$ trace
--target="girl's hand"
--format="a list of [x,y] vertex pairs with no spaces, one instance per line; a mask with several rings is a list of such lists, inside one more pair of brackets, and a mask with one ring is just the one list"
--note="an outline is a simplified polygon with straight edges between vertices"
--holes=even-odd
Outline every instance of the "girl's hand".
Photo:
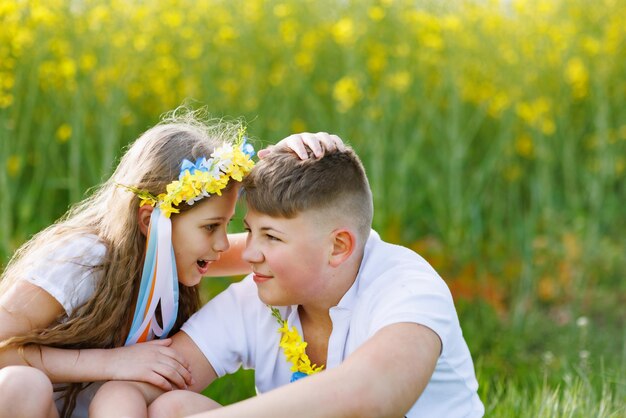
[[325,132],[320,132],[316,133],[306,133],[294,134],[281,140],[275,145],[271,145],[264,149],[258,151],[259,158],[263,158],[271,152],[274,147],[286,147],[291,149],[298,155],[300,159],[305,160],[309,158],[305,145],[311,150],[316,158],[322,157],[326,151],[332,151],[337,150],[342,151],[345,149],[343,141],[336,135],[332,135]]
[[173,341],[169,338],[162,340],[155,340],[130,346],[112,349],[112,357],[106,358],[109,380],[127,380],[147,382],[166,391],[174,389],[185,389],[194,382],[187,361],[176,351],[168,347]]

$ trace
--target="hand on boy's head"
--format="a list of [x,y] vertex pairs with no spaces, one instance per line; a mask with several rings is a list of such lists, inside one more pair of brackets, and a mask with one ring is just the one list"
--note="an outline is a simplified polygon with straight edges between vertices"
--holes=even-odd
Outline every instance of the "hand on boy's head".
[[286,147],[294,151],[300,159],[305,160],[309,158],[307,148],[311,150],[316,159],[323,157],[326,151],[332,151],[337,150],[342,151],[345,149],[343,141],[336,135],[329,134],[325,132],[310,133],[306,133],[294,134],[281,140],[275,145],[271,145],[264,149],[258,152],[258,156],[262,159],[271,152],[273,148],[279,148]]

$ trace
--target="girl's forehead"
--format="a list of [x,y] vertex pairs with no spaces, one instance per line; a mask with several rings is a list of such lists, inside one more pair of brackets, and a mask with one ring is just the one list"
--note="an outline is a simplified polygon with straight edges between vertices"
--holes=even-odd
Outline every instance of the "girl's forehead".
[[173,219],[180,217],[209,219],[218,218],[224,218],[227,222],[234,215],[237,193],[237,189],[230,189],[222,194],[222,196],[214,195],[207,197],[195,203],[187,210],[179,214],[175,215]]

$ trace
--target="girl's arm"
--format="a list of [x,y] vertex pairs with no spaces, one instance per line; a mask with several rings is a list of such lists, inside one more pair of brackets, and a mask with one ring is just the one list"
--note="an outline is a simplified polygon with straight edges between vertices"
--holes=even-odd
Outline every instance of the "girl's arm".
[[250,265],[242,259],[242,253],[245,248],[247,233],[243,232],[244,233],[238,233],[228,234],[228,238],[230,246],[228,250],[220,254],[220,258],[211,264],[207,273],[208,276],[215,277],[228,276],[245,275],[250,273],[251,271]]
[[172,383],[179,387],[184,388],[191,383],[191,377],[184,359],[175,351],[169,348],[171,339],[112,349],[89,349],[85,350],[63,349],[33,345],[28,345],[21,348],[4,344],[5,340],[12,337],[24,335],[35,329],[44,329],[54,322],[65,311],[60,303],[46,291],[24,280],[17,280],[0,298],[0,368],[11,365],[25,365],[38,368],[46,374],[52,382],[84,382],[115,379],[147,381],[166,390],[172,389]]
[[[163,391],[146,383],[122,381],[109,381],[100,388],[94,397],[90,405],[89,416],[93,418],[108,417],[132,417],[146,416],[147,408]],[[172,346],[186,358],[192,366],[194,381],[187,391],[176,391],[176,393],[183,393],[200,392],[216,379],[217,375],[211,364],[197,345],[185,332],[180,331],[172,337]],[[214,407],[203,402],[204,407],[193,411],[202,410]],[[180,416],[180,409],[170,415],[166,414],[160,416]],[[197,408],[197,399],[192,402]],[[187,397],[183,402],[189,402]]]
[[[4,293],[0,297],[0,342],[10,337],[23,335],[34,329],[46,328],[57,318],[64,313],[64,309],[60,303],[48,293],[36,286],[23,280],[18,280]],[[5,366],[1,362],[0,366]]]
[[280,147],[288,147],[296,153],[300,159],[305,160],[309,158],[307,150],[307,146],[312,151],[315,158],[321,158],[325,153],[325,151],[332,151],[337,149],[343,151],[345,147],[343,141],[336,135],[329,134],[325,132],[312,133],[304,132],[305,133],[293,134],[283,139],[275,145],[271,145],[266,148],[259,151],[258,155],[260,159],[271,153],[273,148]]

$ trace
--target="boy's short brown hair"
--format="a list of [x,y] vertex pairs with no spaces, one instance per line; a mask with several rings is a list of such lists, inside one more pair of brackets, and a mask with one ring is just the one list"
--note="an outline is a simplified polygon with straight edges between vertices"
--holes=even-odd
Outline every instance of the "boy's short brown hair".
[[356,227],[359,240],[363,245],[370,233],[373,214],[372,195],[363,165],[354,151],[347,145],[345,151],[329,151],[321,158],[315,158],[309,151],[310,159],[300,160],[294,152],[287,148],[275,149],[257,164],[243,182],[243,186],[247,203],[251,209],[275,217],[293,218],[302,212],[312,210],[330,210],[330,216],[345,217]]

